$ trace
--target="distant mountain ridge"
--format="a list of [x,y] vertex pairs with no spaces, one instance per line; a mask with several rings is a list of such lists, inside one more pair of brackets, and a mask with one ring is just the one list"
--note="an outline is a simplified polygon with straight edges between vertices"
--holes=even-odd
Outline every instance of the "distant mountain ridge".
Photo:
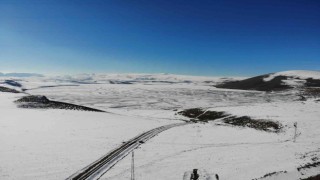
[[43,77],[43,76],[42,74],[32,73],[1,73],[0,71],[0,77]]
[[214,86],[218,88],[235,89],[247,90],[270,91],[279,91],[291,89],[295,88],[310,87],[320,87],[320,71],[313,71],[297,70],[292,71],[286,71],[274,73],[266,74],[238,81],[224,82]]

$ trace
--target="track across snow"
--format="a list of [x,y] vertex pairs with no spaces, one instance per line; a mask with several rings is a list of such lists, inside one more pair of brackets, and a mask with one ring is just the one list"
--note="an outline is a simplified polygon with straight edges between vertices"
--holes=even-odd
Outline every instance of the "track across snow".
[[124,143],[119,147],[113,150],[94,162],[82,169],[72,175],[65,180],[94,180],[98,179],[104,174],[118,162],[126,156],[136,148],[153,137],[162,132],[171,128],[188,124],[191,124],[189,123],[176,123],[168,125],[167,125],[156,128],[143,133]]

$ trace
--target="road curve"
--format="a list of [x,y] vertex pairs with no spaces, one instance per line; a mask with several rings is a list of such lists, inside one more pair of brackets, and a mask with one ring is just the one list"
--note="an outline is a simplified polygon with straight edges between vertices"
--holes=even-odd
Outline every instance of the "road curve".
[[67,180],[96,180],[98,179],[110,169],[119,161],[129,154],[132,151],[143,143],[160,133],[173,127],[175,127],[185,125],[190,123],[174,123],[176,124],[172,124],[159,127],[148,131],[141,134],[122,144],[122,145],[111,151],[99,159],[82,169],[78,171],[66,179]]

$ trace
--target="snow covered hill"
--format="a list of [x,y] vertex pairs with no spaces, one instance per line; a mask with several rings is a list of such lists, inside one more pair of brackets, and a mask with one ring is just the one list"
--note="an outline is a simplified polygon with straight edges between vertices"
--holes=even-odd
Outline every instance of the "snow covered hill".
[[320,87],[320,71],[309,71],[298,70],[294,71],[286,71],[268,74],[258,76],[238,81],[223,82],[215,86],[219,88],[236,89],[250,90],[267,91],[277,91],[291,89],[295,88],[312,87]]
[[66,87],[88,85],[101,85],[105,84],[124,85],[177,85],[197,85],[212,86],[222,82],[240,80],[245,78],[241,77],[217,77],[195,76],[180,75],[168,74],[96,74],[91,74],[66,75],[62,76],[32,76],[28,77],[0,76],[0,86],[3,87],[14,89],[18,91],[25,91],[39,89],[43,89],[57,87]]
[[43,77],[43,76],[42,74],[32,73],[1,73],[0,71],[0,78],[1,76],[8,77]]
[[289,77],[295,79],[299,79],[303,80],[308,79],[320,79],[320,71],[315,71],[297,70],[294,70],[290,71],[284,71],[270,74],[269,77],[268,77],[263,80],[268,81],[269,81],[273,79],[278,76],[284,76]]

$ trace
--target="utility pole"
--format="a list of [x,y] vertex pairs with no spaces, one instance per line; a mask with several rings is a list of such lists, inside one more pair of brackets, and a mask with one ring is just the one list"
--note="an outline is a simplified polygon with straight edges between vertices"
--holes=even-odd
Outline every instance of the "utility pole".
[[131,168],[131,180],[135,180],[134,173],[134,151],[132,151],[132,155]]
[[295,130],[294,133],[294,137],[293,142],[296,142],[297,134],[297,122],[295,122],[294,125]]

